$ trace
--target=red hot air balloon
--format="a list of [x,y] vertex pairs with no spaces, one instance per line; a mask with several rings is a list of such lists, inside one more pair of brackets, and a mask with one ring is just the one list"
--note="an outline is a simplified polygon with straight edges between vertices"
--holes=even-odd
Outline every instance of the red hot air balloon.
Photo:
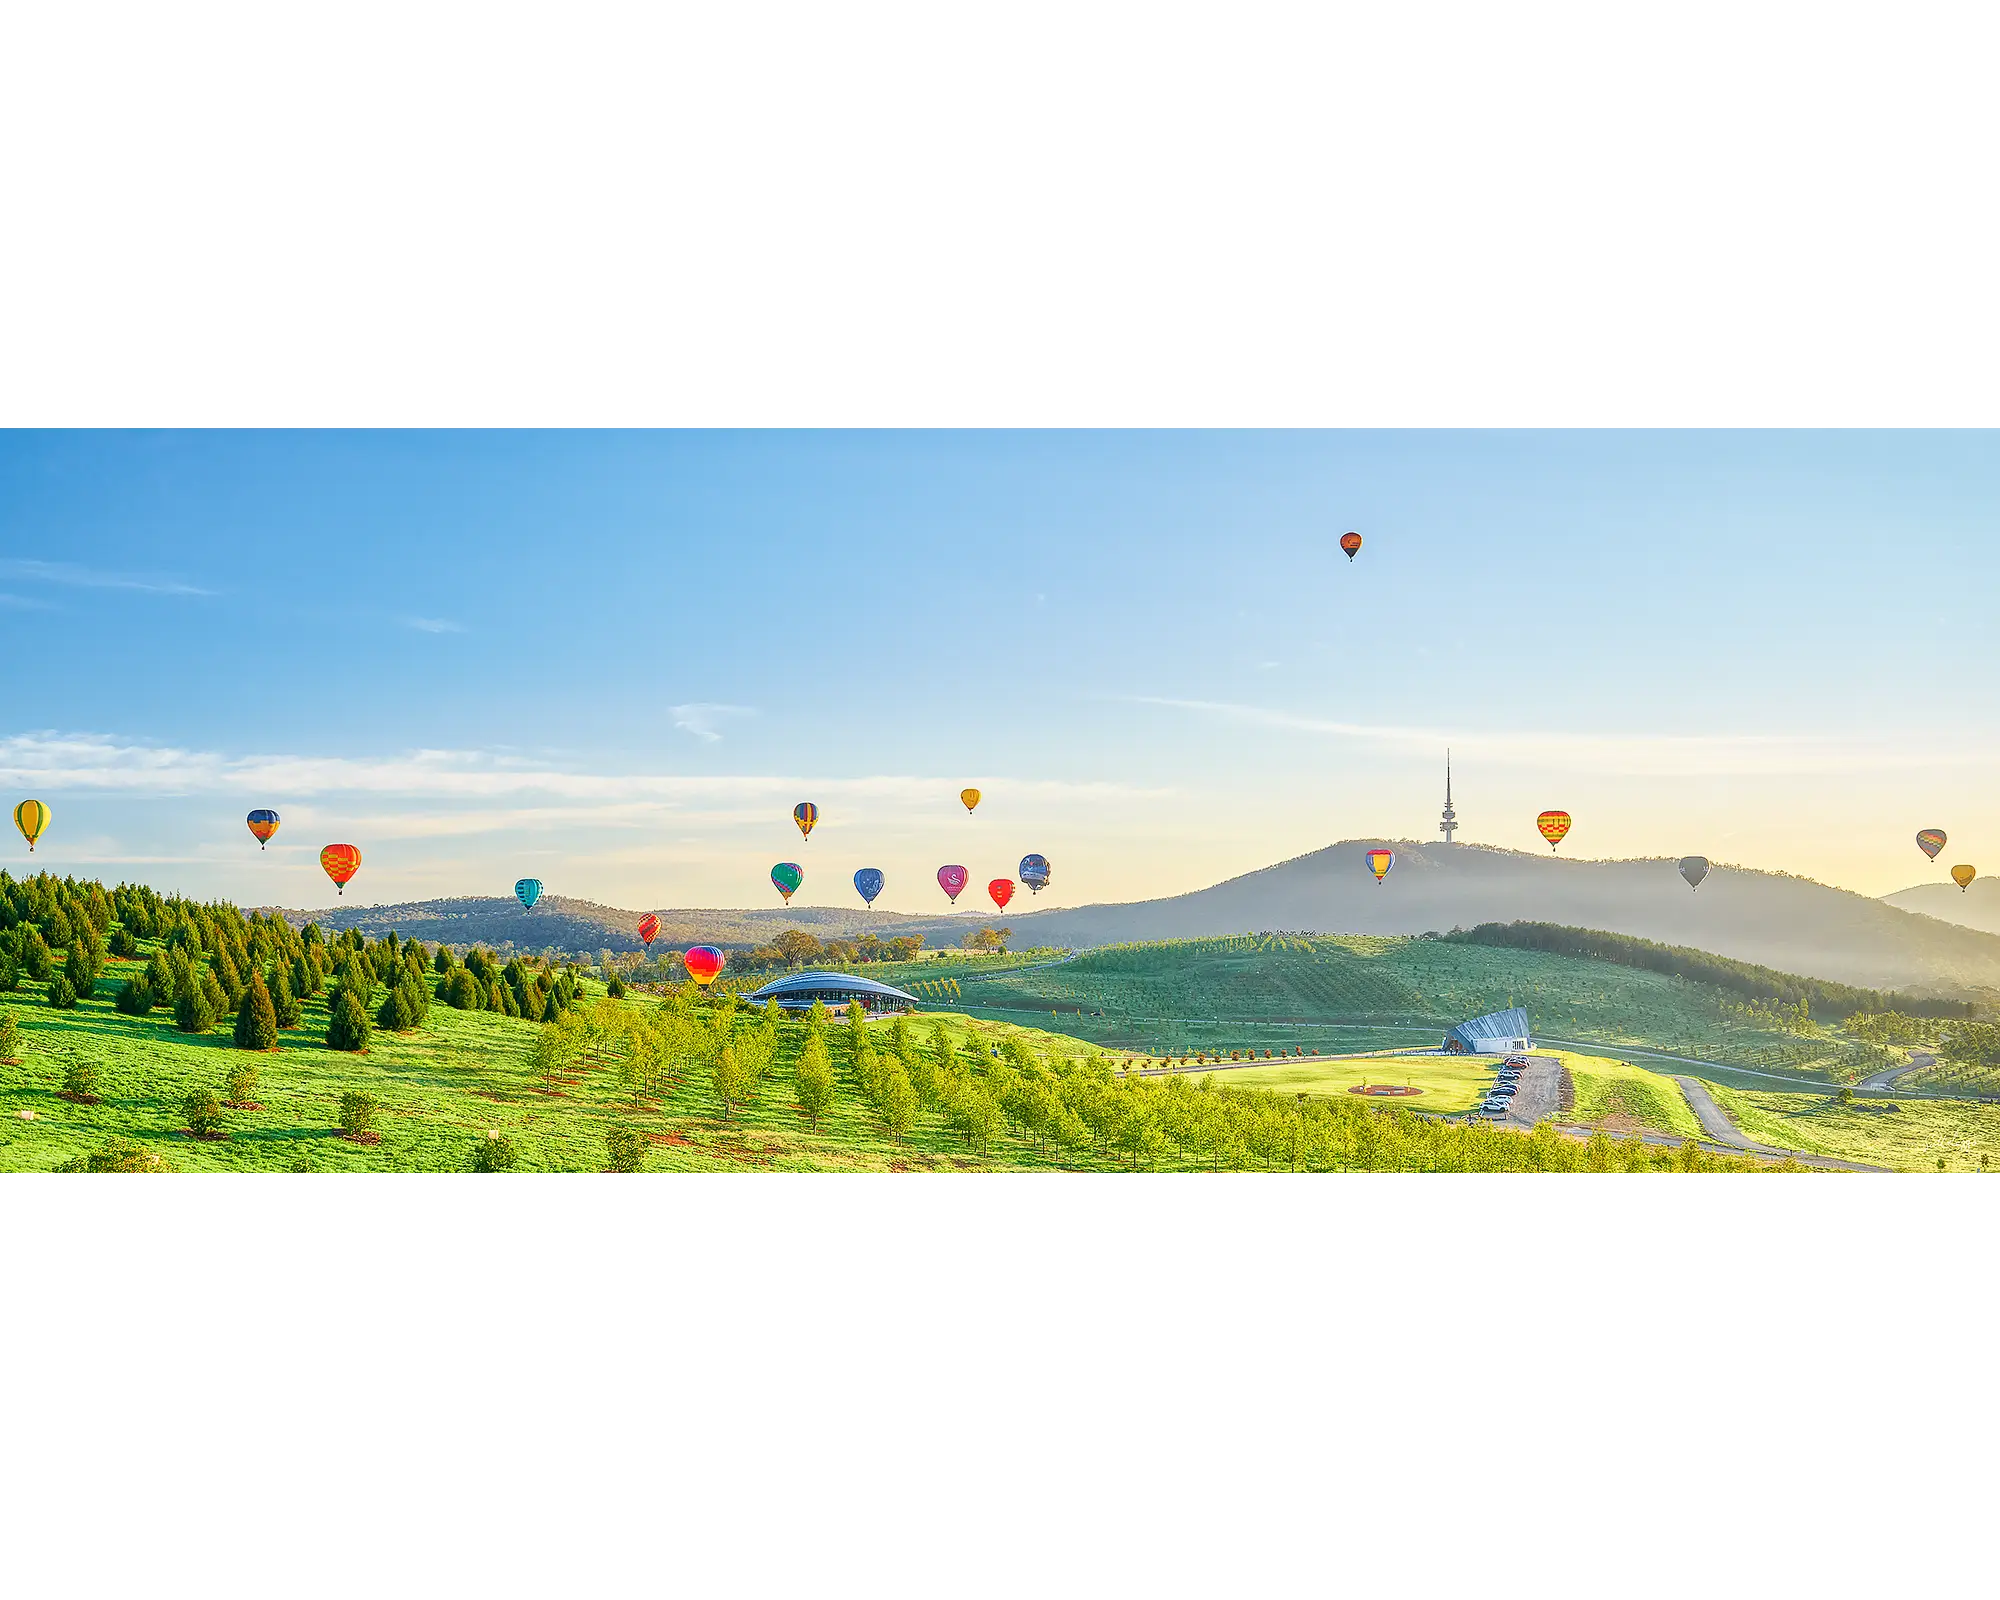
[[726,959],[722,952],[713,947],[697,946],[685,952],[683,962],[691,978],[705,989],[722,970]]
[[1002,878],[990,881],[988,888],[990,896],[997,907],[1004,910],[1013,896],[1015,887],[1011,879]]
[[1340,546],[1345,552],[1351,562],[1362,546],[1363,541],[1358,532],[1350,531],[1343,534],[1339,542]]
[[637,926],[637,933],[650,954],[650,946],[658,933],[660,924],[657,915],[649,913],[642,917]]
[[936,875],[937,881],[954,906],[958,896],[965,888],[969,880],[968,870],[960,865],[947,865],[939,868]]
[[320,863],[329,878],[336,884],[337,892],[344,893],[344,885],[358,872],[362,858],[358,848],[350,844],[329,844],[320,852]]

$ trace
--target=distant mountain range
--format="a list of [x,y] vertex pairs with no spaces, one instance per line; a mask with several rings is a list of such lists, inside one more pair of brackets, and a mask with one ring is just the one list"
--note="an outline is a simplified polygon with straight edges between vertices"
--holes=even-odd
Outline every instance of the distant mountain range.
[[1992,934],[2000,934],[2000,879],[1976,879],[1964,892],[1949,882],[1927,883],[1884,896],[1885,903],[1905,910]]
[[[1361,854],[1380,840],[1351,840],[1187,894],[1164,899],[1033,911],[1017,906],[1004,918],[933,917],[815,907],[761,910],[662,910],[658,949],[704,941],[738,947],[767,941],[789,926],[827,938],[918,933],[932,945],[951,944],[984,922],[1005,922],[1016,944],[1080,946],[1270,930],[1407,934],[1518,920],[1548,921],[1686,945],[1779,969],[1874,988],[2000,998],[2000,918],[1988,932],[1908,908],[1906,901],[1940,886],[1906,890],[1886,902],[1793,876],[1717,865],[1697,892],[1688,890],[1671,858],[1589,862],[1480,846],[1394,840],[1396,868],[1379,886],[1364,867]],[[529,915],[511,900],[484,898],[372,907],[350,906],[317,916],[329,928],[400,933],[434,941],[574,950],[635,950],[638,913],[551,895]]]

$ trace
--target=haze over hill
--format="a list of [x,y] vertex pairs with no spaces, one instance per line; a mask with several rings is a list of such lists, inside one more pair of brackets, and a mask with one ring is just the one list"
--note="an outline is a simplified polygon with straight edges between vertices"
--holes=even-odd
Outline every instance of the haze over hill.
[[2000,934],[2000,879],[1983,878],[1974,881],[1964,892],[1949,882],[1928,883],[1911,887],[1883,897],[1886,903],[1907,911],[1989,933]]
[[[1608,930],[1707,950],[1787,971],[1867,986],[1929,993],[2000,992],[2000,937],[1802,878],[1717,865],[1698,891],[1690,891],[1669,859],[1587,862],[1481,846],[1396,841],[1396,870],[1379,886],[1362,865],[1362,852],[1378,840],[1350,840],[1189,894],[1158,900],[1033,911],[1016,904],[1004,918],[959,915],[931,917],[823,907],[753,910],[662,910],[658,949],[704,941],[736,946],[766,942],[788,926],[829,938],[920,933],[933,945],[950,944],[985,922],[1003,922],[1014,930],[1014,943],[1076,946],[1266,930],[1411,934],[1493,921],[1540,920]],[[392,906],[347,906],[318,916],[325,925],[457,943],[511,941],[524,948],[635,950],[638,913],[550,895],[530,915],[506,898],[457,899]]]

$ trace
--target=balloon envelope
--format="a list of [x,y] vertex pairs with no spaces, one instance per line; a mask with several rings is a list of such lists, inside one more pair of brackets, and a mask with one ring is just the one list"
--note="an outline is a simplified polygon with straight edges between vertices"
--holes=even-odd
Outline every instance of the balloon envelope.
[[1365,862],[1379,884],[1392,869],[1395,861],[1395,855],[1392,849],[1378,848],[1365,852]]
[[960,793],[960,799],[970,814],[975,809],[981,798],[981,791],[976,788],[965,788]]
[[855,887],[865,902],[872,906],[872,902],[881,893],[885,880],[883,872],[879,869],[870,867],[858,870],[854,875],[853,881]]
[[817,821],[818,809],[812,802],[800,802],[794,809],[794,819],[803,836],[808,838]]
[[780,892],[786,904],[801,885],[803,880],[803,869],[796,863],[782,862],[771,868],[770,877],[773,884]]
[[1018,874],[1022,882],[1029,886],[1032,892],[1038,893],[1041,888],[1047,886],[1050,880],[1050,866],[1046,858],[1038,854],[1029,854],[1019,863]]
[[275,810],[260,808],[249,812],[246,820],[249,830],[260,843],[260,849],[278,831],[280,824],[279,814]]
[[1976,869],[1969,865],[1958,865],[1951,868],[1951,876],[1963,892],[1976,877]]
[[525,878],[517,881],[514,887],[516,895],[526,910],[531,910],[542,893],[543,885],[539,879]]
[[1947,835],[1942,829],[1928,828],[1917,832],[1916,841],[1919,847],[1931,860],[1935,860],[1947,842]]
[[989,883],[989,894],[997,908],[1004,909],[1010,901],[1014,892],[1014,884],[1012,880],[1003,878],[994,880]]
[[1680,860],[1678,867],[1680,874],[1688,883],[1691,889],[1698,888],[1709,872],[1710,864],[1707,858],[1696,856],[1691,856]]
[[713,947],[697,946],[685,952],[683,962],[691,978],[700,985],[706,987],[721,972],[726,959],[721,951]]
[[327,876],[336,883],[337,890],[344,892],[344,884],[352,879],[360,867],[362,858],[358,848],[350,844],[329,844],[320,851],[320,863]]
[[1339,542],[1341,547],[1351,561],[1362,546],[1362,538],[1357,532],[1349,531],[1342,536]]
[[649,951],[651,943],[657,935],[660,926],[658,916],[650,913],[641,918],[637,926],[637,933]]
[[38,838],[45,828],[50,817],[49,808],[42,802],[35,800],[27,800],[18,804],[13,813],[16,826],[26,839],[31,853]]
[[1556,810],[1542,812],[1537,820],[1538,829],[1553,851],[1570,829],[1573,821],[1567,812]]
[[946,865],[939,868],[936,875],[937,881],[953,905],[958,895],[963,891],[969,880],[968,870],[963,865]]

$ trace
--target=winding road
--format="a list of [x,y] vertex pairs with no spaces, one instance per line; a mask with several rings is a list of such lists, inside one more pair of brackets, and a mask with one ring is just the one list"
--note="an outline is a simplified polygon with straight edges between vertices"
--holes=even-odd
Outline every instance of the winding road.
[[1892,1094],[1897,1081],[1907,1074],[1935,1064],[1935,1056],[1932,1052],[1912,1050],[1908,1065],[1889,1068],[1860,1080],[1856,1085],[1856,1092],[1864,1094]]

